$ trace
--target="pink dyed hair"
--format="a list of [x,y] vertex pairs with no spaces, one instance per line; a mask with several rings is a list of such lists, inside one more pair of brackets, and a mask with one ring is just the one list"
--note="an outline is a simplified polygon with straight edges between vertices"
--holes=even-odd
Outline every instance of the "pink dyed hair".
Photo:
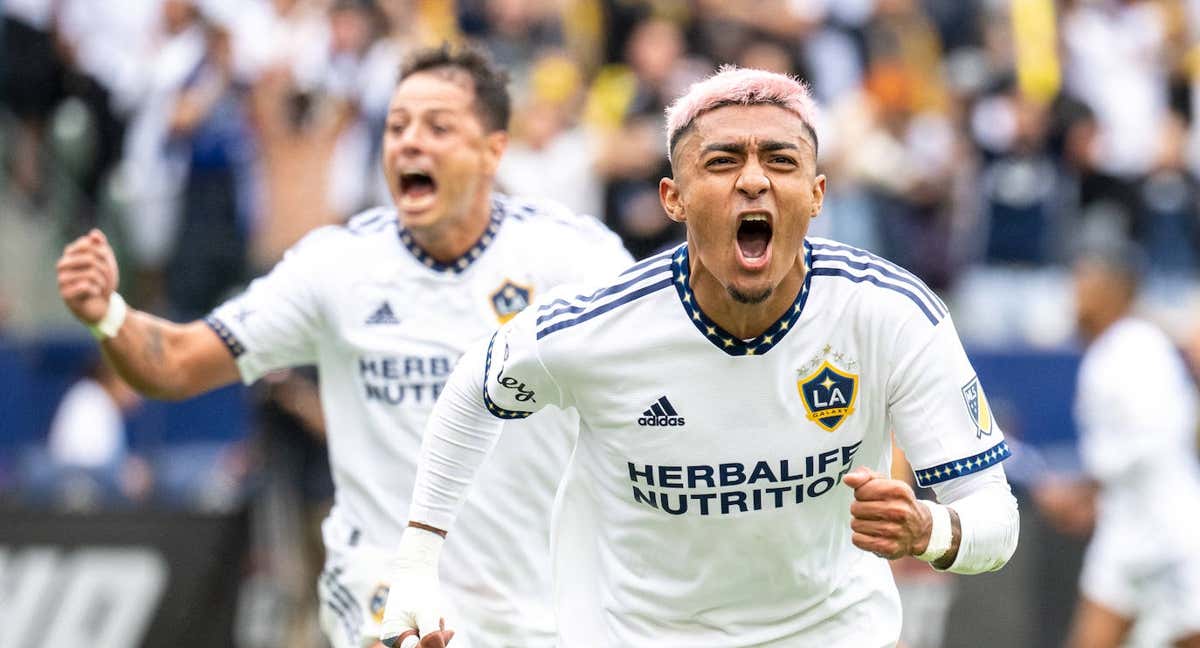
[[727,105],[746,105],[769,104],[779,106],[797,115],[809,129],[813,131],[817,108],[806,85],[798,79],[787,75],[760,70],[727,65],[721,67],[716,74],[691,85],[687,92],[672,103],[666,110],[666,128],[668,161],[676,142],[693,124],[696,118],[708,111]]

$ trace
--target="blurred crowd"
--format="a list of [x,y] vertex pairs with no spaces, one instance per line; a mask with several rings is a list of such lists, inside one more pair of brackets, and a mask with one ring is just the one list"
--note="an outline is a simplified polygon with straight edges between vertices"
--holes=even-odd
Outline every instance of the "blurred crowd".
[[379,138],[400,55],[416,46],[467,40],[480,43],[511,70],[516,107],[512,143],[498,178],[505,191],[548,196],[606,220],[636,256],[645,256],[682,236],[661,213],[655,185],[667,169],[662,138],[663,106],[689,84],[725,62],[798,74],[808,81],[824,110],[819,130],[821,163],[830,180],[828,202],[815,232],[874,250],[910,268],[938,290],[950,290],[963,269],[981,265],[1039,267],[1064,262],[1080,237],[1130,237],[1145,247],[1154,272],[1188,275],[1200,264],[1200,126],[1200,3],[1196,0],[744,0],[128,0],[118,11],[102,0],[4,0],[2,95],[6,186],[66,235],[100,223],[119,239],[134,303],[181,319],[202,315],[234,287],[271,264],[307,230],[388,200],[378,167]]
[[[121,258],[121,291],[134,306],[178,320],[198,318],[273,263],[307,231],[390,201],[379,167],[380,137],[401,56],[416,47],[469,41],[481,44],[511,72],[515,115],[497,183],[509,193],[548,197],[605,221],[639,259],[682,239],[682,228],[665,218],[658,200],[658,180],[669,173],[663,131],[663,108],[690,84],[726,63],[797,74],[808,82],[822,109],[817,127],[821,170],[830,178],[825,206],[811,232],[870,249],[912,270],[948,299],[967,341],[1060,345],[1074,330],[1066,264],[1079,244],[1133,241],[1145,252],[1151,299],[1182,312],[1180,330],[1200,329],[1200,142],[1200,0],[121,0],[0,0],[0,223],[13,216],[63,242],[95,225],[105,230]],[[122,427],[140,402],[120,380],[98,364],[68,392],[55,415],[46,446],[28,477],[69,507],[160,500],[174,473],[187,506],[228,507],[251,480],[258,500],[262,570],[288,581],[273,596],[308,602],[312,580],[292,563],[314,565],[315,527],[331,494],[315,375],[301,371],[272,377],[255,389],[255,443],[221,447],[208,456],[188,448],[182,469],[129,445]],[[16,304],[0,280],[0,329]],[[279,645],[266,623],[259,645]],[[311,618],[296,632],[315,636]]]

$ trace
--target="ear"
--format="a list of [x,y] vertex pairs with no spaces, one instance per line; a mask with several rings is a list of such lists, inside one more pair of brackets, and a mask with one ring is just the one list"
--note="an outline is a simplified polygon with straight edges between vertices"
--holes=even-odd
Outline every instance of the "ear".
[[507,146],[509,137],[507,132],[502,130],[490,133],[485,136],[485,166],[487,172],[495,174]]
[[810,217],[815,218],[820,214],[823,204],[823,200],[826,188],[826,176],[823,174],[818,174],[814,179],[812,190],[813,204],[814,209]]
[[659,190],[660,201],[668,217],[673,221],[682,223],[686,221],[686,215],[683,204],[678,185],[674,179],[665,177],[660,180]]

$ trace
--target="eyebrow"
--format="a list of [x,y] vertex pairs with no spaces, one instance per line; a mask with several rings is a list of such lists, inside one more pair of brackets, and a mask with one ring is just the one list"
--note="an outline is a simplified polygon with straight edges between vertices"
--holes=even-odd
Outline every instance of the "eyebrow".
[[[746,144],[739,142],[724,142],[706,145],[701,152],[722,152],[740,154],[745,154],[747,149]],[[800,150],[796,144],[790,142],[778,140],[765,140],[759,146],[759,150],[769,152],[784,150]]]
[[[426,110],[425,113],[428,114],[453,113],[457,110],[455,108],[447,107],[437,107]],[[389,109],[388,113],[389,115],[401,112],[411,112],[402,107],[394,107]]]

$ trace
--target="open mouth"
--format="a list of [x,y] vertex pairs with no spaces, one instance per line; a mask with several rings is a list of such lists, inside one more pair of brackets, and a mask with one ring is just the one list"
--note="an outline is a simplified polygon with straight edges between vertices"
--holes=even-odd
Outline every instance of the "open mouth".
[[424,198],[431,196],[436,192],[436,182],[428,173],[420,171],[401,172],[399,185],[401,194],[404,198],[412,200]]
[[737,232],[737,245],[743,259],[751,262],[763,259],[767,254],[772,235],[772,226],[767,215],[754,213],[745,215],[740,220]]

